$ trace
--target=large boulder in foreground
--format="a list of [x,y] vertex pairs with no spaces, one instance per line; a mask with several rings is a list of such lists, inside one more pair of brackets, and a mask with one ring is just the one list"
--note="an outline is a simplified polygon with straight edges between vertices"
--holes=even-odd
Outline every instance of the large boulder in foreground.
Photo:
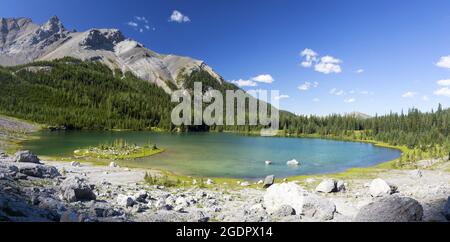
[[378,178],[371,182],[369,189],[372,197],[380,197],[388,195],[390,195],[395,192],[396,188],[393,186],[392,186],[382,179]]
[[294,183],[283,183],[281,184],[275,184],[268,188],[264,196],[264,206],[269,213],[275,214],[286,205],[291,207],[295,210],[295,214],[302,215],[319,220],[332,220],[336,211],[335,205],[330,201],[317,195],[306,192],[302,187]]
[[78,177],[70,177],[62,182],[61,185],[61,191],[64,199],[69,202],[84,201],[96,200],[96,196],[93,190],[94,186],[87,183],[86,180]]
[[30,151],[18,151],[15,155],[14,160],[15,162],[24,163],[31,163],[40,164],[40,159]]
[[450,221],[450,197],[448,197],[447,201],[444,207],[443,214],[446,218],[446,219]]
[[419,202],[411,198],[405,197],[398,195],[394,195],[390,196],[387,196],[377,199],[373,202],[361,208],[357,215],[355,219],[356,222],[414,222],[421,221],[423,216],[423,208]]

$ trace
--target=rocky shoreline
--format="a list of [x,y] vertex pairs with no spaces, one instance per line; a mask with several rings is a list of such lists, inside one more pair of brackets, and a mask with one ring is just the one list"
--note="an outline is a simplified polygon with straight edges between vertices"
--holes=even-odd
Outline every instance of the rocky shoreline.
[[380,175],[383,179],[360,179],[345,181],[329,179],[320,180],[309,177],[306,181],[295,180],[271,184],[266,184],[266,188],[246,188],[232,189],[223,184],[214,184],[214,178],[207,181],[210,185],[206,188],[199,186],[191,186],[182,188],[148,185],[144,181],[145,170],[114,167],[102,167],[85,164],[62,162],[42,162],[30,152],[18,152],[13,158],[2,153],[0,157],[0,221],[108,222],[212,222],[216,221],[235,222],[254,222],[287,221],[291,222],[314,221],[348,222],[353,221],[375,222],[380,221],[447,221],[450,217],[450,204],[448,200],[450,193],[450,173],[439,170],[391,171]]

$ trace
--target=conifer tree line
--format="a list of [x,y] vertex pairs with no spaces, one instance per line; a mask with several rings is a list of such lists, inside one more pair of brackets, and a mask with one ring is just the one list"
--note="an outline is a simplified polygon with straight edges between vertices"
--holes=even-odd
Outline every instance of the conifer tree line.
[[[176,103],[171,103],[171,97],[155,84],[141,80],[129,72],[123,73],[119,70],[112,71],[106,66],[97,62],[83,61],[67,57],[59,60],[40,62],[8,68],[0,67],[0,113],[40,123],[56,126],[64,126],[70,129],[110,130],[115,129],[148,130],[155,127],[167,131],[212,131],[217,132],[230,131],[244,133],[254,133],[260,131],[263,126],[207,126],[175,127],[170,120],[172,110]],[[423,112],[411,107],[406,113],[395,113],[364,119],[352,116],[334,114],[325,117],[297,115],[280,110],[280,127],[284,136],[309,136],[343,138],[358,140],[371,140],[380,141],[394,145],[403,145],[411,148],[432,149],[432,147],[444,147],[450,151],[450,109],[444,109],[440,104],[435,111]],[[235,85],[225,82],[221,84],[207,72],[199,70],[188,76],[181,76],[185,89],[192,89],[194,82],[202,82],[205,91],[211,88],[221,91],[238,89]],[[46,67],[41,70],[30,71],[30,67]]]

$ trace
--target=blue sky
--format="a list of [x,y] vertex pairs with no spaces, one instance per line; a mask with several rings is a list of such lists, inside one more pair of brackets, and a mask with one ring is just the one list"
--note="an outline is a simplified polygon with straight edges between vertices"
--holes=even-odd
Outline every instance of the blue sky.
[[[441,103],[446,107],[450,106],[450,80],[450,59],[450,35],[450,1],[442,0],[418,1],[358,0],[316,0],[312,1],[286,0],[158,0],[144,1],[132,0],[124,1],[42,0],[36,1],[14,0],[2,0],[0,16],[8,17],[26,16],[41,24],[53,15],[59,16],[67,28],[81,30],[92,28],[119,28],[129,37],[135,39],[158,52],[190,56],[205,61],[228,81],[244,80],[243,84],[258,85],[254,87],[242,87],[246,89],[276,89],[288,97],[281,100],[281,108],[297,113],[322,115],[358,111],[370,114],[383,113],[416,107],[427,111]],[[170,20],[175,10],[179,12]]]

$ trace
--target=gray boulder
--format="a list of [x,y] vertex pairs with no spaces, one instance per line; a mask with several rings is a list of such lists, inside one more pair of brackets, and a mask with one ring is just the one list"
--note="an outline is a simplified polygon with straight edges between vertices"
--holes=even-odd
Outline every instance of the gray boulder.
[[132,196],[125,195],[121,194],[119,194],[117,198],[117,204],[123,207],[132,207],[135,203],[135,201]]
[[329,179],[325,179],[317,186],[315,190],[318,192],[325,193],[329,193],[336,192],[337,190],[337,183],[335,180]]
[[380,197],[393,194],[396,190],[396,187],[389,184],[385,181],[382,179],[378,178],[374,180],[370,183],[369,191],[370,190],[371,197]]
[[64,199],[69,202],[84,201],[96,200],[96,196],[93,190],[94,186],[87,183],[84,179],[77,177],[70,177],[62,182],[61,185],[61,191]]
[[23,163],[31,163],[40,164],[40,159],[35,155],[32,152],[28,151],[18,151],[15,155],[14,161],[16,162]]
[[273,175],[269,175],[271,176],[267,176],[265,179],[263,184],[264,188],[267,188],[274,184],[275,180],[275,176]]
[[355,222],[414,222],[421,221],[423,216],[423,208],[419,202],[411,198],[399,196],[400,195],[394,195],[390,196],[387,196],[377,199],[373,202],[361,208],[356,217],[355,218]]
[[56,168],[57,167],[43,165],[33,164],[27,164],[19,166],[19,172],[28,176],[38,178],[47,178],[52,179],[61,176],[61,175]]
[[344,192],[346,189],[345,182],[341,180],[339,180],[338,182],[337,180],[336,187],[337,192]]
[[448,197],[448,199],[444,207],[443,215],[445,216],[447,220],[450,220],[450,197]]
[[325,221],[331,220],[333,219],[336,212],[336,207],[334,203],[326,199],[321,197],[314,194],[307,194],[304,199],[303,210],[301,214],[305,216],[306,217],[311,218],[316,220]]
[[301,215],[318,220],[332,220],[336,211],[335,205],[330,201],[317,195],[309,193],[300,186],[294,183],[283,183],[281,184],[275,184],[268,188],[264,196],[263,205],[269,213],[273,214],[283,206],[288,205],[294,209],[297,215]]
[[283,205],[273,213],[272,216],[278,217],[282,218],[283,217],[291,216],[296,214],[295,210],[292,207],[288,205]]
[[4,159],[8,158],[8,155],[2,151],[0,151],[0,159]]

